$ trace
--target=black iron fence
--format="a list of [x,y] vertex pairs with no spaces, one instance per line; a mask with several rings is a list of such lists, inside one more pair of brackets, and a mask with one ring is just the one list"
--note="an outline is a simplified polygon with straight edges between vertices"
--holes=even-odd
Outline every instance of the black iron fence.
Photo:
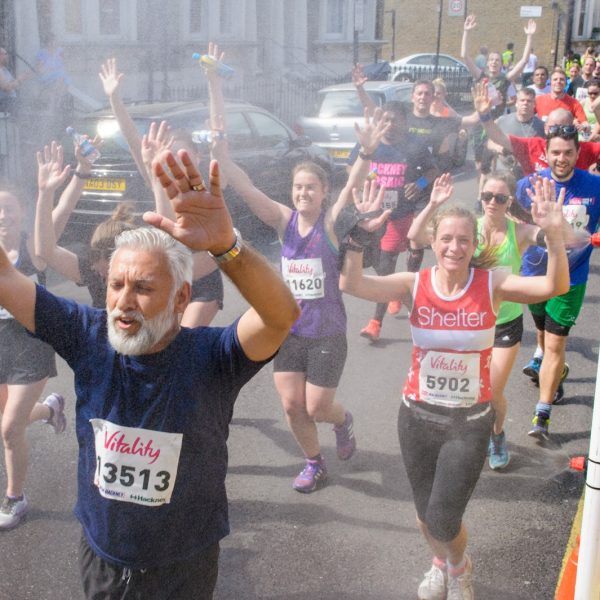
[[[267,109],[279,117],[285,123],[292,125],[298,116],[308,114],[314,110],[317,101],[318,91],[324,87],[348,80],[346,76],[337,78],[331,77],[322,77],[303,80],[289,78],[273,79],[253,79],[247,78],[241,81],[226,82],[223,90],[226,97],[232,99],[240,99]],[[190,100],[208,97],[206,86],[174,86],[170,87],[167,100]]]

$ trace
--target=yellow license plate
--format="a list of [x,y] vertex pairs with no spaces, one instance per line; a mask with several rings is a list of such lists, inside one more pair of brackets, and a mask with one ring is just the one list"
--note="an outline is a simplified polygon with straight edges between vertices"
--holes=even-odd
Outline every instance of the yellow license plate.
[[126,181],[124,178],[114,179],[107,178],[99,179],[92,178],[87,180],[84,186],[84,190],[93,191],[116,192],[125,192],[126,188]]
[[350,150],[330,149],[330,153],[333,158],[340,158],[344,159],[348,158],[350,154]]

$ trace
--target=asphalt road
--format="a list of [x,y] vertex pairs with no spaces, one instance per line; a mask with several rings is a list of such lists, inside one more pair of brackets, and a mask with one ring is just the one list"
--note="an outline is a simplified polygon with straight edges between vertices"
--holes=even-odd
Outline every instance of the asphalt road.
[[[408,368],[411,346],[405,308],[398,317],[386,317],[380,342],[372,345],[357,335],[372,313],[371,305],[347,297],[349,354],[338,397],[354,413],[358,452],[345,464],[336,459],[334,434],[327,425],[319,428],[330,475],[328,486],[311,495],[301,495],[290,486],[301,465],[300,453],[286,425],[268,366],[244,388],[238,400],[231,429],[228,485],[232,534],[223,541],[216,599],[407,600],[416,598],[416,588],[431,558],[416,529],[411,494],[399,452],[396,423],[401,385]],[[486,465],[465,516],[470,535],[469,550],[473,559],[476,597],[480,600],[551,600],[583,484],[583,476],[566,471],[569,455],[587,454],[596,374],[600,326],[598,318],[600,256],[595,255],[583,313],[569,340],[568,353],[571,371],[566,387],[566,405],[554,408],[551,427],[552,441],[542,447],[526,435],[536,399],[536,388],[519,371],[531,355],[535,342],[533,323],[527,314],[525,340],[507,389],[510,406],[506,428],[512,460],[505,472],[491,472]],[[32,510],[19,528],[0,534],[0,600],[67,600],[81,598],[77,566],[77,548],[80,529],[71,512],[74,503],[77,448],[74,432],[72,376],[61,360],[59,377],[47,387],[68,397],[68,430],[58,438],[43,424],[30,427],[31,465],[26,489]],[[230,286],[226,286],[226,309],[217,317],[216,324],[229,323],[243,308],[243,302]],[[457,177],[457,196],[472,204],[475,190],[472,176]],[[53,291],[86,300],[86,292],[68,283],[54,282]],[[433,260],[429,251],[426,264]]]

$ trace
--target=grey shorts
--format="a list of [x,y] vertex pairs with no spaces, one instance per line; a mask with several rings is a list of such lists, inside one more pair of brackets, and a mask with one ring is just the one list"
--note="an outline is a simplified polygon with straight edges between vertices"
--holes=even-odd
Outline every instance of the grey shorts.
[[0,384],[19,385],[24,385],[37,382],[49,377],[55,377],[57,373],[54,350],[47,344],[31,336],[24,327],[14,319],[0,319]]
[[318,338],[303,337],[290,334],[283,343],[278,353],[274,359],[274,372],[301,372],[306,374],[306,380],[313,385],[329,388],[336,388],[341,377],[347,356],[347,341],[345,335],[341,335]]

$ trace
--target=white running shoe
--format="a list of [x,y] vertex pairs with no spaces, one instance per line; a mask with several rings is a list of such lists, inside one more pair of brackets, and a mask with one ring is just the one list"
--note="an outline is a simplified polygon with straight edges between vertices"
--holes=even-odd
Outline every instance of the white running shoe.
[[455,578],[448,574],[448,585],[447,600],[475,600],[472,579],[472,564],[471,560],[467,555],[466,560],[467,564],[464,572]]
[[60,434],[64,432],[66,428],[66,418],[64,414],[64,406],[65,402],[63,396],[56,393],[51,393],[42,403],[52,409],[52,417],[44,422],[53,427],[56,434]]
[[446,600],[447,588],[447,572],[432,564],[430,571],[426,572],[424,578],[420,584],[418,590],[418,600]]
[[16,500],[5,497],[0,506],[0,529],[10,529],[16,527],[26,515],[28,508],[28,504],[25,496],[20,500]]

